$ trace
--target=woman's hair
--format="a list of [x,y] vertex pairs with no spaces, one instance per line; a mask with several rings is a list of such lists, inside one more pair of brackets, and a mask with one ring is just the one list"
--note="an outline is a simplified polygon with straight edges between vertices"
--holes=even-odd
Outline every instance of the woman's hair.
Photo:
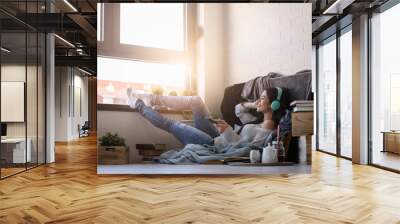
[[[277,126],[279,123],[281,118],[285,113],[285,112],[289,105],[287,93],[287,89],[285,88],[280,87],[282,90],[282,94],[280,100],[280,106],[278,110],[272,112],[272,119],[275,123]],[[278,93],[278,89],[274,87],[275,88],[267,88],[266,90],[267,96],[269,100],[270,104],[275,100],[277,99]]]

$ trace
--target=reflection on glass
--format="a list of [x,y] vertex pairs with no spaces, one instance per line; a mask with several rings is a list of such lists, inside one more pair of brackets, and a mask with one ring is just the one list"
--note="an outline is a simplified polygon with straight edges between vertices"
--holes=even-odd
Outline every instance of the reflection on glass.
[[[398,27],[398,21],[400,21],[400,5],[397,5],[380,14],[377,14],[372,17],[372,64],[372,69],[371,86],[372,90],[371,103],[371,118],[372,124],[371,128],[372,136],[372,163],[398,170],[400,170],[400,155],[392,152],[400,148],[400,134],[397,132],[391,133],[390,131],[400,131],[400,107],[399,103],[400,89],[400,64],[398,59],[398,55],[400,51],[400,30],[393,27]],[[383,132],[389,132],[391,135],[392,141],[384,141]],[[382,152],[383,149],[387,152]]]
[[[126,89],[130,87],[143,92],[151,92],[156,88],[162,88],[164,96],[173,91],[174,91],[180,94],[185,89],[186,83],[185,66],[181,64],[165,64],[145,62],[98,57],[98,85],[97,89],[98,99],[98,103],[111,104],[127,104]],[[118,73],[118,77],[114,75]]]
[[[1,145],[2,177],[8,176],[25,170],[25,162],[30,162],[31,156],[31,152],[29,146],[30,141],[27,145],[26,142],[26,121],[24,116],[25,104],[26,74],[26,33],[2,33],[1,38],[2,47],[9,49],[9,52],[1,51],[1,103],[1,123],[7,127],[3,137],[2,135]],[[28,150],[26,150],[26,146],[28,146]]]
[[352,34],[351,30],[340,36],[340,70],[341,68],[340,77],[340,110],[341,142],[340,151],[341,149],[341,155],[347,157],[352,158]]
[[318,144],[319,149],[327,152],[336,153],[336,41],[335,39],[327,43],[319,46],[318,51],[318,63],[319,67],[318,74],[318,112],[319,120],[317,125],[319,129]]
[[128,3],[122,3],[120,6],[120,43],[124,44],[137,45],[141,46],[166,49],[182,51],[184,50],[184,4],[182,3],[167,4],[145,3],[130,4]]

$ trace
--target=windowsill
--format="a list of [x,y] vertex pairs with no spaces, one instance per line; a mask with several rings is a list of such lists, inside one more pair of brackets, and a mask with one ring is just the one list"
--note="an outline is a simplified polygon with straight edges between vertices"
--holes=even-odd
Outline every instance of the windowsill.
[[[100,111],[110,111],[129,112],[139,112],[137,111],[139,110],[130,108],[128,105],[112,104],[97,104],[97,110]],[[192,111],[186,110],[179,110],[161,109],[157,109],[156,111],[160,113],[173,114],[179,114],[191,112]]]

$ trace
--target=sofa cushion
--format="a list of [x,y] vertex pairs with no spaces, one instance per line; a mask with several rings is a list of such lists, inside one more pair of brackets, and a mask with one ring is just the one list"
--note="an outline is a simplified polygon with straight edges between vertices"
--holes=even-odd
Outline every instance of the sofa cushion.
[[251,80],[247,81],[244,85],[241,95],[243,99],[245,99],[249,101],[255,101],[261,96],[262,92],[266,89],[268,80],[272,78],[276,78],[284,75],[279,73],[273,72],[271,72],[266,75],[262,76],[259,76]]
[[296,100],[312,100],[312,79],[311,70],[303,70],[293,75],[277,77],[275,78],[270,78],[267,83],[267,88],[280,87],[287,88],[288,92],[289,103]]
[[288,89],[289,93],[288,94],[289,102],[296,100],[312,100],[312,86],[311,81],[312,79],[311,70],[303,70],[291,75],[285,75],[278,73],[272,72],[267,75],[258,77],[254,79],[250,80],[245,83],[241,94],[242,98],[246,99],[250,101],[254,101],[258,99],[261,95],[264,90],[268,88],[273,88],[279,86]]

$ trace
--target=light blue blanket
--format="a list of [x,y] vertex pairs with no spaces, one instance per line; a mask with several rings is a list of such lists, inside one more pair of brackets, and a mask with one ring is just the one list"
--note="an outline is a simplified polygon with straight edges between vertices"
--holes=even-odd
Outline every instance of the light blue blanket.
[[231,157],[240,157],[249,156],[250,151],[253,149],[261,149],[248,143],[247,144],[235,145],[230,145],[226,147],[221,148],[214,146],[207,145],[189,144],[185,146],[182,150],[172,150],[162,153],[158,159],[158,163],[171,164],[191,164],[196,163],[201,164],[211,160],[220,160],[225,159]]
[[[208,145],[189,144],[185,146],[182,150],[171,150],[164,153],[160,156],[157,162],[167,164],[190,164],[197,163],[201,164],[211,160],[222,160],[231,157],[242,157],[249,156],[249,154],[252,149],[256,149],[260,150],[270,142],[276,139],[276,130],[265,139],[265,141],[259,144],[260,147],[254,145],[250,143],[244,141],[237,144],[231,144],[225,147],[220,147]],[[291,111],[287,110],[285,114],[279,123],[280,127],[280,132],[281,140],[291,132]]]

